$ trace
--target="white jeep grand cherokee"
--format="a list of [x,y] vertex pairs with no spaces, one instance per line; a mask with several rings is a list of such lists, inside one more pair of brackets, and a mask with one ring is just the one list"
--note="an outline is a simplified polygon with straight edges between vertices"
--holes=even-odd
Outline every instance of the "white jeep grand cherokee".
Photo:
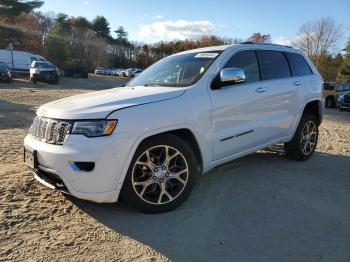
[[212,47],[188,51],[165,58],[150,67],[124,87],[79,95],[51,102],[40,107],[25,141],[25,161],[35,172],[35,178],[45,185],[87,200],[98,202],[116,202],[120,193],[127,203],[145,212],[153,213],[168,211],[180,205],[189,195],[199,174],[221,164],[277,143],[284,143],[286,155],[297,160],[306,160],[314,153],[318,138],[318,128],[322,120],[323,103],[321,90],[323,79],[304,53],[294,48],[269,44],[246,44]]

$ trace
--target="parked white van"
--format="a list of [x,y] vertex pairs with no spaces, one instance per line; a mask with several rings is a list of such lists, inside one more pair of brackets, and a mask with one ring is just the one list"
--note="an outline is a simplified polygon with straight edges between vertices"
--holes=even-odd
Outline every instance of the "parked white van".
[[219,165],[277,143],[283,143],[287,157],[301,161],[307,160],[314,153],[318,139],[318,128],[322,121],[323,103],[322,91],[323,79],[308,57],[300,50],[290,47],[268,44],[247,44],[211,47],[183,52],[163,59],[148,68],[124,87],[83,94],[51,102],[40,107],[24,143],[25,161],[35,172],[35,178],[44,185],[73,195],[79,198],[100,202],[116,202],[120,194],[126,202],[142,211],[152,213],[168,211],[180,205],[189,195],[198,175]]
[[13,73],[20,73],[29,74],[29,72],[30,66],[33,61],[43,61],[47,62],[47,60],[41,56],[28,52],[14,50],[12,51],[13,55],[13,65],[12,62],[11,50],[3,49],[1,50],[0,51],[0,62],[2,62],[6,63]]

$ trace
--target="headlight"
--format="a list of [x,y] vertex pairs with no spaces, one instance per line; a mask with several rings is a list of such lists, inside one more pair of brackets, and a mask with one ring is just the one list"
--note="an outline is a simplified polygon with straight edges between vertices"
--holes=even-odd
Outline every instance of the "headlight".
[[71,134],[82,134],[88,137],[93,137],[104,136],[112,134],[112,133],[115,128],[117,124],[117,120],[98,120],[96,121],[78,121],[73,124],[73,128],[72,129]]

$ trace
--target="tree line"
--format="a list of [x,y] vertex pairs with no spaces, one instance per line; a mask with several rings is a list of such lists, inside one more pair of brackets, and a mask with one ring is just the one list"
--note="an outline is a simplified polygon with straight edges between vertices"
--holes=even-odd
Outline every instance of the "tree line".
[[[54,16],[32,10],[41,6],[44,1],[36,1],[2,0],[0,7],[0,49],[6,48],[11,42],[15,49],[33,52],[42,55],[61,68],[73,66],[86,66],[92,71],[98,66],[123,68],[130,67],[136,67],[145,68],[162,58],[175,53],[191,49],[210,46],[238,43],[243,41],[258,42],[271,42],[270,34],[253,33],[248,39],[224,38],[212,35],[204,36],[196,40],[190,39],[183,40],[163,41],[151,44],[145,44],[129,40],[127,30],[122,25],[113,31],[108,21],[104,16],[97,16],[91,21],[84,17],[71,17],[64,13],[60,13]],[[300,48],[307,53],[326,81],[350,81],[350,40],[342,50],[334,50],[344,33],[342,26],[336,24],[332,18],[322,18],[315,21],[308,22],[302,25],[297,38],[289,44]],[[117,37],[112,37],[112,31]]]

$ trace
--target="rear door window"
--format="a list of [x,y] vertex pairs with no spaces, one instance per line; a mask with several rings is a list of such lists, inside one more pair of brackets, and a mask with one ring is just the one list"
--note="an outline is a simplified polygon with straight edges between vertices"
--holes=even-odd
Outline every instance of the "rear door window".
[[257,52],[260,68],[261,80],[268,80],[284,78],[291,77],[291,74],[288,62],[283,52],[276,51],[262,50],[258,50]]
[[306,61],[304,57],[298,54],[292,53],[285,53],[289,61],[293,77],[294,76],[303,76],[313,74],[313,73],[309,65]]

